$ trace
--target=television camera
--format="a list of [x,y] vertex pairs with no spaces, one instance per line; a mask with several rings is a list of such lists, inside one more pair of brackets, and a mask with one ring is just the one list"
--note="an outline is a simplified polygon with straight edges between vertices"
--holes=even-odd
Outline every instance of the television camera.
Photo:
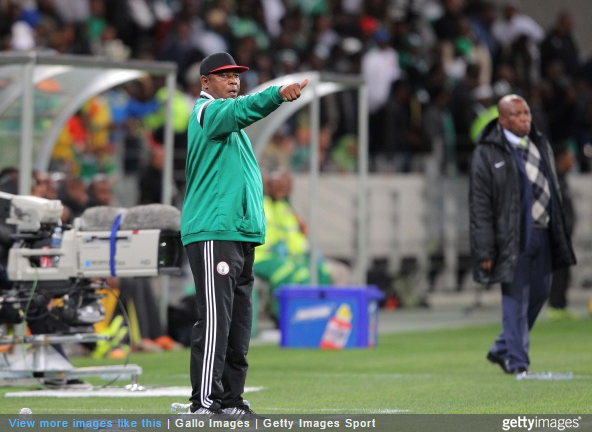
[[103,320],[105,313],[100,301],[102,295],[98,291],[104,288],[107,277],[148,277],[181,272],[183,250],[180,238],[180,212],[175,207],[159,204],[137,206],[127,209],[112,207],[95,207],[88,209],[68,227],[61,224],[63,207],[60,201],[0,192],[0,223],[12,228],[11,241],[3,282],[0,286],[0,324],[30,321],[49,316],[54,319],[46,320],[48,327],[43,329],[43,333],[63,334],[92,333],[94,324]]

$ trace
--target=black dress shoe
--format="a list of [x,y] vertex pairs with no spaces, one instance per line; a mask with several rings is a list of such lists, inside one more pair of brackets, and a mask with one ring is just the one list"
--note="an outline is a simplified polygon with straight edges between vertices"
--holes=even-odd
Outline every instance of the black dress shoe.
[[528,371],[528,369],[529,368],[522,366],[513,369],[507,372],[507,373],[516,375],[529,372]]
[[490,352],[488,352],[487,357],[486,355],[487,360],[494,364],[498,364],[502,369],[505,373],[510,374],[515,373],[511,371],[508,367],[507,360],[502,357],[497,355]]

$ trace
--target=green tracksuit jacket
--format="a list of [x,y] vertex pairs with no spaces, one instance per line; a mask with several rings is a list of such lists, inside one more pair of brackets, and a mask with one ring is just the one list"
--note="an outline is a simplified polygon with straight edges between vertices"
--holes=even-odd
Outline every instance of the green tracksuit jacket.
[[249,139],[242,129],[270,114],[283,103],[278,86],[271,86],[262,92],[233,99],[213,99],[209,94],[202,92],[201,98],[197,100],[188,125],[188,144],[186,166],[186,190],[181,219],[181,229],[182,241],[184,245],[200,241],[219,240],[252,242],[258,244],[264,244],[266,227],[263,205],[263,190],[260,170]]

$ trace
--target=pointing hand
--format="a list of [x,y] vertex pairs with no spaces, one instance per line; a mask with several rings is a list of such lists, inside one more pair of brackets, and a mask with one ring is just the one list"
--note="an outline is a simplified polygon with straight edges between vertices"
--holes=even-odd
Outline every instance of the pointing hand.
[[280,88],[279,92],[284,101],[289,102],[293,101],[299,98],[301,94],[301,90],[306,87],[309,81],[306,79],[300,84],[296,83],[284,86]]

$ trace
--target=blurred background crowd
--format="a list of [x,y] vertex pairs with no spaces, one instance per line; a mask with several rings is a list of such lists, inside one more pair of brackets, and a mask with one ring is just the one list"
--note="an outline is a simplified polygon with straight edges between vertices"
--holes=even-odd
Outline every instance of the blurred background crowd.
[[[36,51],[101,56],[116,60],[137,59],[170,61],[178,64],[177,91],[173,96],[176,182],[182,189],[186,125],[200,88],[198,68],[201,58],[216,51],[230,51],[238,63],[251,67],[242,77],[242,92],[246,93],[273,78],[295,72],[314,71],[361,75],[368,85],[370,166],[371,171],[402,172],[422,171],[426,157],[435,157],[443,174],[453,175],[466,172],[472,148],[481,127],[495,115],[495,102],[508,92],[522,95],[529,101],[537,127],[549,136],[554,145],[569,148],[576,160],[575,170],[589,172],[592,153],[592,60],[582,58],[573,34],[574,14],[567,10],[560,11],[548,29],[523,12],[519,1],[497,2],[481,0],[163,0],[0,0],[0,50]],[[114,146],[124,148],[123,165],[126,174],[137,174],[149,164],[154,148],[162,143],[163,105],[168,96],[162,78],[145,78],[93,98],[68,122],[54,149],[51,170],[88,179],[98,173],[108,173],[118,168],[113,160]],[[323,98],[321,108],[320,164],[323,171],[351,172],[356,169],[357,93],[353,91]],[[284,167],[295,172],[308,170],[310,132],[307,112],[295,116],[275,134],[260,160],[265,173]]]
[[[424,172],[428,160],[435,161],[440,176],[466,175],[474,143],[482,127],[497,114],[496,101],[505,94],[518,93],[529,102],[535,123],[560,153],[567,151],[573,156],[572,172],[590,172],[592,159],[592,59],[585,58],[573,36],[577,11],[560,10],[546,28],[526,13],[519,1],[445,0],[0,0],[0,50],[101,56],[118,62],[131,59],[174,62],[178,66],[177,89],[169,96],[162,77],[146,77],[112,89],[87,101],[67,122],[55,144],[48,173],[35,173],[32,195],[61,199],[69,211],[63,216],[67,223],[93,205],[147,204],[161,201],[165,103],[170,96],[173,108],[175,204],[183,198],[187,124],[200,89],[199,64],[204,57],[218,51],[231,52],[237,63],[251,68],[241,76],[241,93],[246,93],[276,77],[307,71],[359,75],[368,84],[370,172]],[[320,163],[322,172],[348,173],[357,171],[357,91],[350,90],[321,99]],[[277,172],[306,172],[309,168],[311,131],[307,108],[288,120],[273,136],[259,159],[263,174],[273,177]],[[0,174],[0,189],[12,193],[17,192],[18,167],[5,167]],[[117,203],[117,180],[135,178],[134,197]]]

